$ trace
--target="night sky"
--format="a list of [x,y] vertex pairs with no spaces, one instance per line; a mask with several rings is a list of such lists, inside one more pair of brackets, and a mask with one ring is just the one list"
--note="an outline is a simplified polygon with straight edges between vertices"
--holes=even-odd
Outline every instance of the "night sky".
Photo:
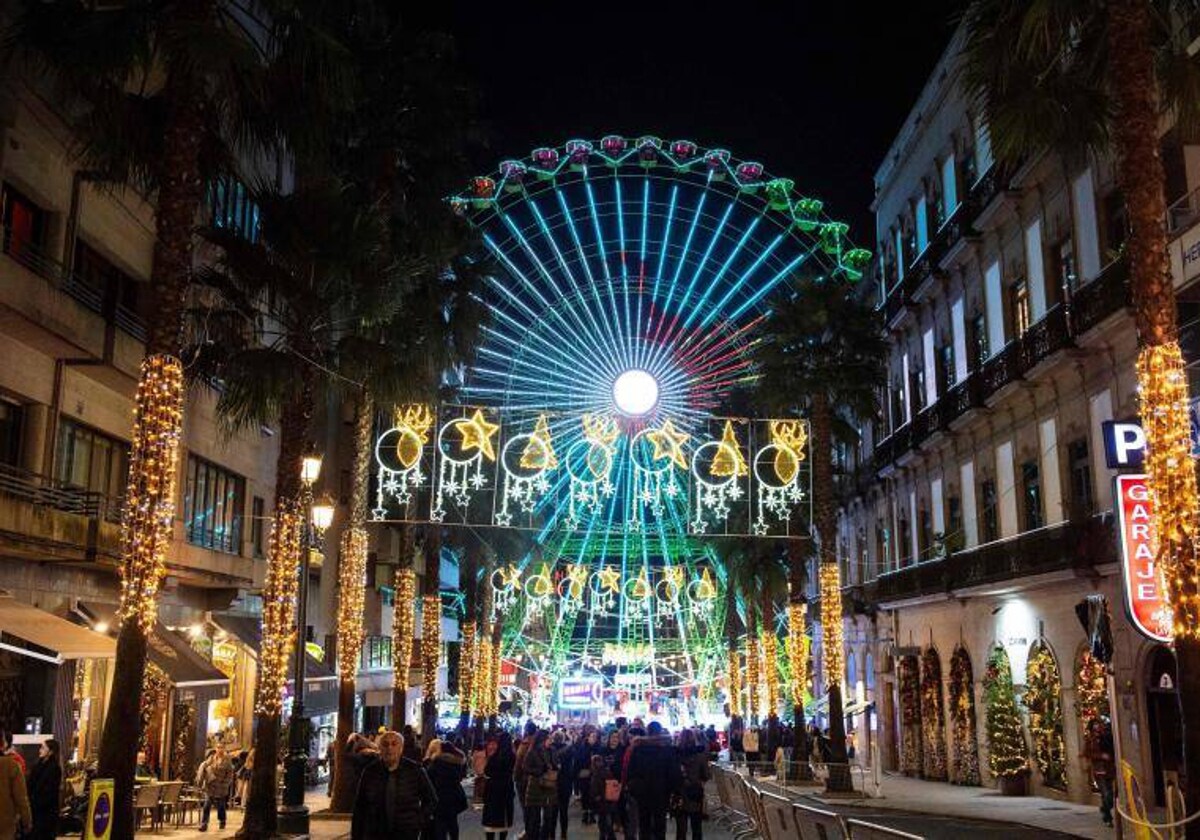
[[851,224],[851,239],[872,248],[872,176],[953,31],[963,0],[909,2],[728,0],[719,4],[655,2],[559,2],[424,0],[442,27],[456,35],[462,63],[478,90],[488,148],[476,152],[479,173],[493,172],[501,158],[523,157],[539,145],[558,145],[575,136],[594,140],[609,133],[691,139],[703,146],[727,147],[736,158],[759,160],[773,175],[793,178],[798,190],[824,200],[828,214]]

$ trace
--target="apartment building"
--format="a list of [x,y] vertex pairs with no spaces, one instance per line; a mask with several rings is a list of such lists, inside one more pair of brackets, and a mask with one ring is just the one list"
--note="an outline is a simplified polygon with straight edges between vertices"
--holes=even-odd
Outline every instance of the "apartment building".
[[[1139,772],[1147,798],[1161,801],[1164,780],[1180,766],[1174,663],[1169,649],[1138,634],[1124,615],[1113,511],[1113,477],[1103,445],[1106,420],[1136,420],[1135,338],[1123,248],[1126,220],[1110,157],[1030,151],[1018,167],[1003,168],[993,160],[986,126],[961,88],[961,30],[951,41],[875,175],[877,273],[867,293],[884,315],[890,346],[881,417],[863,423],[861,444],[839,453],[846,475],[839,517],[839,549],[845,581],[848,703],[861,750],[877,749],[884,768],[926,778],[989,785],[985,684],[990,666],[1009,666],[1023,713],[1033,792],[1084,802],[1094,795],[1082,753],[1085,720],[1113,714],[1074,607],[1088,594],[1106,594],[1111,606],[1116,652],[1116,721],[1123,755]],[[1169,129],[1162,138],[1180,313],[1187,359],[1200,359],[1194,243],[1200,238],[1191,191],[1200,185],[1200,148],[1182,145]]]

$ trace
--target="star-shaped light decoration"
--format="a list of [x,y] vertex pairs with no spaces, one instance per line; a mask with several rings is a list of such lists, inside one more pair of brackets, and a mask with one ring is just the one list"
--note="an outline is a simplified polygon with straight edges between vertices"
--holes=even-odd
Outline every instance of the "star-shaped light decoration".
[[499,424],[492,423],[486,420],[481,409],[476,408],[471,418],[456,420],[454,425],[461,435],[461,447],[463,451],[476,450],[480,452],[482,456],[493,462],[496,456],[491,437],[499,430]]
[[596,574],[601,592],[608,591],[619,594],[620,573],[613,567],[609,566],[604,566]]
[[687,469],[687,462],[681,446],[689,439],[689,435],[676,429],[671,420],[667,419],[660,428],[647,431],[645,435],[654,447],[652,457],[654,461],[669,459],[682,469]]

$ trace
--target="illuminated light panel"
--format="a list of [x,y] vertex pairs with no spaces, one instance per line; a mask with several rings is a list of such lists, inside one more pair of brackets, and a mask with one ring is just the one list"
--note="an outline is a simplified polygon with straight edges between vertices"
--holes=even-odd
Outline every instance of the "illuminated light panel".
[[614,381],[612,387],[612,395],[614,404],[621,413],[630,417],[641,417],[650,413],[658,404],[660,391],[658,381],[647,371],[640,369],[631,369],[620,374]]

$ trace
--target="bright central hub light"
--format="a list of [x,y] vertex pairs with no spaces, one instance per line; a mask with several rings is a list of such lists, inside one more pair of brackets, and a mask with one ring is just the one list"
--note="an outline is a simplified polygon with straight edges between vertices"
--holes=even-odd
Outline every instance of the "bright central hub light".
[[659,398],[659,385],[653,376],[644,370],[638,369],[631,369],[619,375],[614,382],[612,388],[613,399],[618,409],[625,415],[636,417],[645,415],[655,408]]

